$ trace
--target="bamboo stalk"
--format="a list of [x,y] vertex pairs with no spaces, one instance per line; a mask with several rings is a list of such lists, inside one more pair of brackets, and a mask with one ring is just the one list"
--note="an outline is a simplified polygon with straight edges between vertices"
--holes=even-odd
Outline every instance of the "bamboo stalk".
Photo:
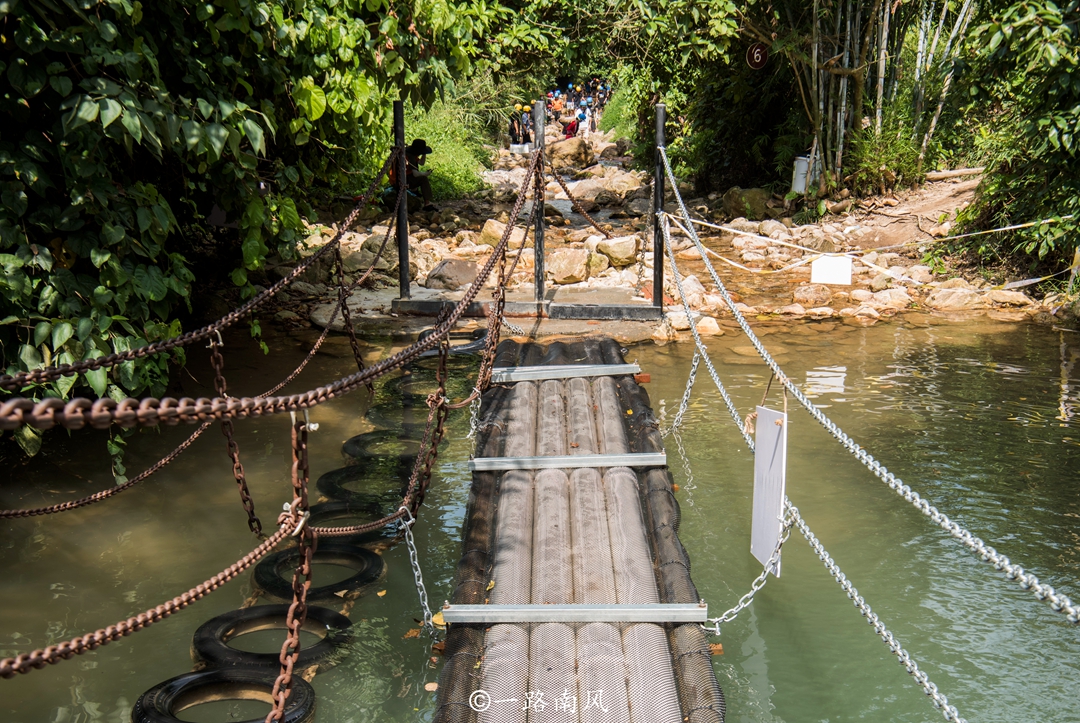
[[[846,125],[847,99],[848,77],[844,75],[840,82],[840,100],[838,112],[836,156],[834,166],[838,182],[842,174],[842,164]],[[851,10],[852,0],[847,0],[845,14],[844,53],[843,63],[846,68],[850,60],[852,23]],[[858,21],[856,18],[855,27],[857,33],[858,27]]]
[[[928,146],[941,115],[954,75],[956,66],[955,62],[951,62],[940,94],[935,112],[922,142],[918,162],[920,172]],[[953,38],[958,34],[963,34],[973,14],[972,0],[966,0],[950,38],[950,45]],[[959,55],[962,44],[956,46],[950,60],[954,60]]]
[[875,131],[880,134],[882,127],[883,100],[887,53],[889,36],[890,4],[885,1],[882,8],[882,18],[880,28],[880,40],[879,38],[876,96],[876,110]]

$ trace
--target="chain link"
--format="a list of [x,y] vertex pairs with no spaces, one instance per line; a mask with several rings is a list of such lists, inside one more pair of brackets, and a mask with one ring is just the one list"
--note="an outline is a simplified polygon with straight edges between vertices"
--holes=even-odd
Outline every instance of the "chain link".
[[[222,419],[222,432],[227,441],[227,450],[233,466],[233,475],[238,487],[240,498],[247,517],[247,521],[250,531],[258,537],[262,534],[261,522],[255,513],[253,500],[248,489],[245,471],[241,462],[232,418]],[[219,397],[228,398],[227,387],[223,372],[224,364],[223,356],[220,351],[223,343],[218,332],[218,338],[210,341],[212,367],[215,372],[215,387]]]
[[802,518],[797,508],[785,499],[788,516],[798,528],[831,575],[841,587],[901,664],[923,689],[927,696],[931,698],[936,708],[941,710],[946,720],[956,723],[967,723],[955,706],[949,704],[947,697],[939,692],[937,687],[920,668],[870,607],[827,552]]
[[[1037,599],[1047,602],[1050,608],[1064,615],[1070,623],[1080,624],[1080,609],[1064,594],[1057,593],[1052,586],[1042,584],[1036,576],[1030,574],[944,514],[904,483],[845,433],[814,404],[801,391],[784,373],[749,326],[708,258],[704,247],[692,225],[688,220],[690,234],[714,283],[740,327],[761,357],[789,392],[842,446],[895,492],[957,540],[980,559],[1004,574],[1007,579],[1017,582],[1021,589],[1030,590]],[[662,146],[659,150],[666,174],[674,187],[676,183],[665,150]],[[676,187],[675,196],[684,220],[691,218]],[[728,404],[729,410],[739,426],[744,426],[732,404]],[[669,254],[676,279],[679,277],[669,243]],[[665,217],[664,232],[666,237],[670,236]],[[743,429],[743,437],[749,441],[748,431]],[[707,362],[710,373],[714,372],[711,362]],[[700,342],[692,325],[696,341]]]
[[399,522],[401,530],[404,535],[420,603],[423,614],[423,626],[430,633],[434,633],[433,616],[429,604],[426,588],[424,584],[422,572],[419,563],[418,552],[413,535],[412,527],[416,520],[409,509],[403,505],[401,509],[404,516]]
[[299,560],[292,579],[293,599],[286,616],[287,635],[279,653],[280,670],[272,689],[273,708],[266,716],[265,723],[280,723],[284,718],[284,712],[292,687],[294,670],[301,648],[300,632],[306,619],[307,609],[307,596],[312,580],[312,561],[317,541],[311,528],[306,525],[309,514],[308,499],[308,485],[309,471],[307,438],[309,426],[306,413],[303,421],[294,419],[291,428],[292,456],[292,469],[291,474],[294,496],[292,503],[285,506],[285,510],[279,518],[283,528],[294,528],[293,536],[299,536]]
[[743,610],[751,604],[755,596],[766,584],[769,574],[775,571],[777,565],[780,560],[782,548],[789,537],[791,529],[794,523],[794,518],[789,509],[783,521],[782,527],[774,550],[761,572],[751,585],[751,589],[743,595],[735,606],[716,618],[709,618],[710,626],[702,625],[703,629],[711,634],[719,636],[721,632],[721,625],[731,621]]
[[701,358],[701,351],[695,347],[695,353],[692,362],[685,389],[678,408],[671,424],[661,435],[665,437],[672,433],[676,433],[683,423],[684,417],[687,411],[693,388],[696,381],[696,375]]

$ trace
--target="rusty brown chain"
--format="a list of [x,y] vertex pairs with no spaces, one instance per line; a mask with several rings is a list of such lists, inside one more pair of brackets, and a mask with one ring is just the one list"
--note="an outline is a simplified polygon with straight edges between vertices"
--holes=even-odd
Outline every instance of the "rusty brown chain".
[[[111,399],[75,399],[67,402],[57,399],[33,400],[22,398],[9,399],[0,404],[0,429],[12,430],[26,424],[43,430],[59,425],[69,429],[79,429],[89,425],[96,428],[106,428],[115,422],[124,427],[201,422],[211,418],[239,417],[244,418],[303,410],[345,394],[368,382],[399,368],[438,344],[450,331],[476,297],[501,255],[505,253],[512,228],[509,224],[501,239],[473,282],[442,324],[436,325],[431,334],[367,369],[306,392],[282,397],[248,398],[183,399],[163,398],[127,399],[117,402]],[[523,188],[516,201],[513,214],[520,214],[528,184],[537,171],[542,155],[538,150],[528,168]]]
[[348,215],[333,238],[319,250],[293,268],[289,274],[236,309],[210,324],[200,329],[124,352],[116,353],[71,364],[0,376],[0,390],[17,391],[27,386],[55,380],[62,377],[113,366],[119,363],[168,351],[205,339],[242,319],[249,313],[277,294],[281,289],[290,284],[325,254],[338,246],[342,237],[355,222],[360,213],[370,200],[401,149],[394,148],[379,173]]
[[[245,471],[240,459],[238,445],[235,439],[235,432],[232,418],[224,418],[222,422],[222,432],[227,441],[227,449],[233,468],[233,475],[237,485],[242,505],[246,513],[248,526],[252,533],[258,536],[262,534],[261,522],[254,511],[254,503],[248,488]],[[219,339],[211,340],[211,361],[215,374],[215,385],[218,396],[228,397],[227,387],[223,372],[224,360],[220,350],[223,344]]]
[[152,466],[123,484],[93,494],[79,499],[38,508],[0,510],[0,519],[21,518],[58,513],[84,507],[109,498],[134,486],[152,475],[173,461],[189,447],[204,432],[212,425],[212,421],[207,421],[202,424],[192,435],[171,452]]
[[305,621],[307,612],[307,596],[312,580],[312,561],[317,542],[311,528],[305,524],[308,518],[308,481],[309,473],[307,440],[308,422],[294,419],[291,429],[292,455],[292,465],[291,476],[294,494],[293,500],[279,519],[283,526],[295,527],[294,537],[299,534],[299,560],[292,579],[293,598],[286,617],[287,634],[279,655],[280,670],[272,689],[273,708],[267,715],[265,723],[279,722],[283,719],[285,707],[292,688],[294,669],[301,647],[300,632]]
[[599,224],[586,212],[579,202],[573,195],[564,181],[556,172],[553,163],[550,172],[560,186],[571,202],[574,209],[587,220],[587,222],[607,238],[612,238],[609,232],[599,226]]
[[30,672],[100,647],[146,628],[176,613],[221,587],[262,558],[288,535],[292,528],[283,528],[267,539],[251,552],[218,574],[170,601],[113,625],[62,643],[11,658],[0,659],[0,678],[12,678],[17,674]]
[[[195,440],[212,425],[212,421],[206,421],[187,439],[171,452],[152,466],[124,484],[75,500],[37,508],[0,510],[0,519],[21,518],[58,513],[84,507],[114,496],[140,483],[173,461],[181,454],[188,449]],[[318,352],[328,336],[330,329],[340,312],[339,306],[333,312],[326,326],[302,362],[284,380],[256,397],[264,398],[274,394],[292,382],[306,367]],[[389,235],[389,230],[374,259],[365,271],[347,287],[349,293],[363,283],[373,271],[385,248]]]

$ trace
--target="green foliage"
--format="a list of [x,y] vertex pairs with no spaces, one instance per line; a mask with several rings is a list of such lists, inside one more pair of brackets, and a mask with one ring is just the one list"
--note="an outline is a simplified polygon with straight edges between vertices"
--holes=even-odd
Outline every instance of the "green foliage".
[[[410,6],[380,0],[214,0],[208,2],[115,0],[16,0],[0,4],[5,53],[0,64],[0,243],[3,365],[9,373],[100,356],[180,334],[173,310],[191,299],[191,243],[179,231],[199,228],[215,203],[240,225],[228,253],[237,267],[231,278],[251,293],[247,272],[259,270],[271,247],[279,247],[287,257],[299,239],[312,196],[354,183],[353,171],[370,172],[387,140],[386,111],[392,99],[402,93],[416,102],[429,103],[453,77],[469,70],[472,39],[493,17],[480,6],[439,1]],[[66,379],[31,394],[68,396],[76,385],[88,386],[97,394],[121,397],[147,390],[161,394],[168,379],[167,359],[149,359]]]
[[919,171],[919,145],[902,123],[898,122],[896,114],[888,113],[884,121],[881,132],[876,132],[873,127],[854,132],[846,159],[844,171],[853,191],[860,194],[884,194],[898,187],[907,187],[917,182],[921,175]]
[[1012,247],[1005,249],[1057,264],[1070,262],[1077,245],[1080,228],[1080,109],[1080,1],[1075,0],[1062,4],[1024,1],[1011,3],[972,31],[971,38],[979,49],[976,65],[978,84],[971,89],[974,99],[995,103],[1001,112],[993,132],[980,136],[980,144],[990,157],[990,167],[975,204],[963,216],[968,227],[991,227],[1049,218],[1057,221],[1017,232],[1011,241]]
[[431,172],[430,179],[435,200],[457,199],[481,189],[484,184],[479,174],[483,169],[482,161],[487,159],[489,154],[481,144],[486,137],[483,127],[476,116],[456,100],[437,101],[429,110],[411,109],[406,113],[406,127],[410,138],[424,138],[434,151],[427,159],[423,170]]

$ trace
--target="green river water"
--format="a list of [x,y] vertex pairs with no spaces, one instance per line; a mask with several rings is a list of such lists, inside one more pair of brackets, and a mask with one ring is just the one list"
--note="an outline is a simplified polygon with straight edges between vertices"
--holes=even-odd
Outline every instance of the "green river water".
[[[853,438],[939,509],[1075,600],[1080,602],[1080,334],[992,321],[940,322],[919,318],[866,328],[817,323],[761,328],[786,371]],[[924,670],[970,722],[1080,721],[1080,630],[978,560],[862,467],[792,400],[787,493],[837,562]],[[47,517],[0,521],[0,656],[14,655],[94,630],[172,598],[227,566],[253,548],[219,429],[211,429],[177,461],[138,487],[100,505]],[[943,720],[796,532],[784,549],[783,576],[769,581],[750,608],[722,630],[723,654],[712,658],[733,723]],[[702,368],[681,438],[686,463],[669,436],[668,451],[683,514],[681,536],[693,563],[692,576],[714,615],[735,604],[761,569],[749,553],[753,461]],[[157,683],[190,670],[191,633],[207,619],[240,606],[253,592],[247,574],[170,619],[95,652],[0,683],[0,719],[10,723],[124,723],[139,695]],[[437,694],[424,690],[439,674],[427,638],[404,638],[420,615],[406,548],[400,544],[386,551],[387,577],[351,608],[356,636],[341,664],[314,677],[320,723],[430,721]],[[468,415],[466,410],[453,416],[416,534],[424,575],[434,605],[450,596],[468,490]],[[102,434],[57,432],[39,457],[28,463],[9,453],[0,494],[0,508],[26,507],[63,501],[101,489],[110,483]],[[290,496],[288,417],[237,421],[237,437],[259,514],[269,528]],[[232,394],[258,394],[293,369],[312,340],[309,333],[267,339],[276,352],[265,358],[240,336],[227,337],[226,368]],[[369,429],[367,393],[357,392],[315,410],[313,418],[322,428],[311,436],[312,478],[343,465],[341,441]],[[626,355],[653,375],[648,388],[656,415],[668,424],[679,402],[693,352],[690,343],[636,345]],[[724,381],[744,414],[761,400],[769,374],[731,331],[708,342]],[[127,463],[131,475],[154,462],[193,431],[186,427],[144,432],[130,439]],[[355,369],[344,341],[335,338],[291,389],[313,387]],[[190,721],[242,720],[266,713],[266,705],[249,702],[194,707],[181,716]],[[202,349],[193,347],[182,393],[205,396],[212,379]],[[274,650],[281,641],[262,633],[241,647]],[[392,410],[396,399],[380,387],[378,400]],[[380,355],[406,343],[386,336]]]

